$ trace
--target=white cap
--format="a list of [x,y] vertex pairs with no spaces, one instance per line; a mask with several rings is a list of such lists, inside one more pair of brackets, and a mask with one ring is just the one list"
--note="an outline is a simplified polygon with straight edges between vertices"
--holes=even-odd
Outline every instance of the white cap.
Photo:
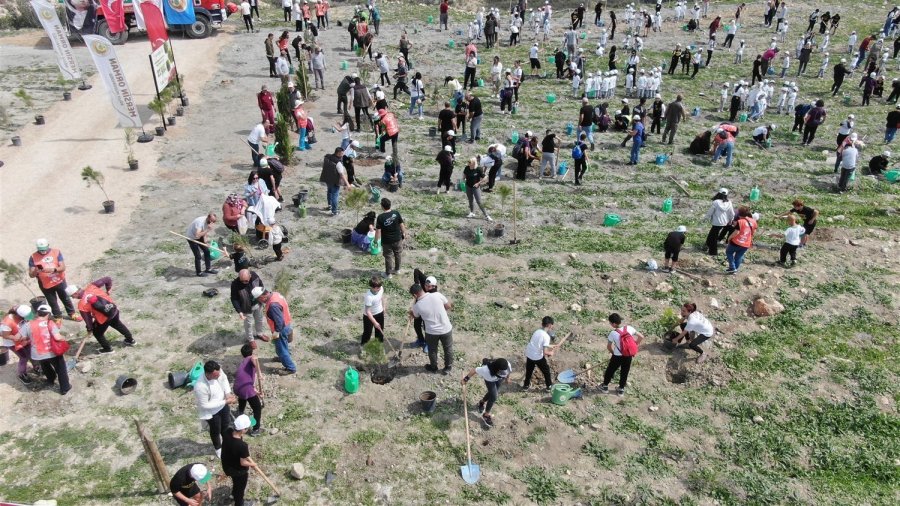
[[351,142],[351,146],[355,148],[359,148],[361,145],[360,141],[356,140],[354,140]]
[[302,99],[299,99],[294,102],[294,108],[300,107],[304,102]]
[[262,287],[256,287],[252,289],[251,294],[252,298],[254,299],[258,299],[265,291],[266,290]]
[[871,72],[869,75],[870,78],[874,78],[876,77],[876,73],[875,72]]
[[777,125],[773,123],[768,125],[769,129],[774,130],[776,129]]
[[68,285],[65,290],[66,295],[70,296],[70,297],[76,293],[79,289],[76,285],[72,284],[74,285]]
[[39,313],[50,313],[51,309],[49,305],[47,304],[42,304],[38,306],[37,311]]
[[266,158],[261,158],[259,161],[260,167],[268,167],[268,162]]
[[852,120],[855,119],[855,115],[851,114],[849,114],[848,117],[848,119]]
[[250,427],[251,423],[250,422],[250,418],[245,414],[238,416],[234,421],[234,429],[239,431],[244,430]]
[[640,115],[636,114],[634,115],[633,115],[632,119],[635,120],[639,120],[641,119]]
[[445,145],[443,149],[447,152],[452,152],[453,150],[451,146],[449,145]]
[[657,94],[659,93],[655,94],[655,98],[657,99],[661,99],[661,94]]
[[381,118],[381,116],[377,113],[376,112],[373,116],[373,121],[379,121]]
[[[23,318],[27,318],[31,313],[31,307],[27,305],[19,305],[16,309],[16,313],[19,317]],[[888,154],[887,156],[889,156],[889,151]]]
[[[883,153],[883,155],[884,157],[888,158],[891,156],[891,152],[889,150],[885,150]],[[20,306],[20,308],[22,307],[24,306]],[[25,306],[26,308],[28,307],[26,306]]]
[[202,464],[194,464],[190,469],[190,476],[200,484],[204,484],[208,482],[212,477],[206,466]]
[[720,188],[718,192],[719,193],[726,195],[728,195],[729,191],[728,189],[723,187],[724,188]]
[[676,232],[680,232],[683,233],[687,231],[687,230],[686,226],[682,225],[681,225],[676,228]]
[[526,130],[526,136],[533,136],[533,135],[532,131],[528,130],[527,132]]
[[840,63],[846,63],[847,60],[844,58],[843,57],[840,61],[842,62]]
[[426,284],[434,285],[436,286],[437,285],[437,281],[435,277],[433,276],[428,276],[425,281]]
[[853,142],[854,141],[858,139],[858,134],[855,132],[854,132],[850,134],[850,138]]
[[447,133],[447,135],[454,136],[456,135],[454,130],[448,130]]
[[49,242],[48,240],[44,238],[39,238],[41,239],[37,239],[35,243],[38,250],[45,249],[43,250],[49,249]]
[[621,102],[625,104],[629,103],[628,102],[628,99],[624,99],[624,97]]

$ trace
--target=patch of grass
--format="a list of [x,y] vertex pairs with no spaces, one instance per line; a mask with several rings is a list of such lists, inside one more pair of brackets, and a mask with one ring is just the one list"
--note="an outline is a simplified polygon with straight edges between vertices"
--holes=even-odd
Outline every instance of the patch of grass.
[[558,504],[561,498],[565,495],[574,490],[573,485],[563,478],[560,473],[555,472],[551,469],[545,469],[538,467],[528,467],[515,475],[515,477],[527,485],[526,497],[540,505],[549,504]]
[[379,442],[384,439],[385,435],[384,433],[373,429],[367,429],[363,430],[357,431],[350,435],[348,441],[361,447],[367,452]]
[[507,493],[490,488],[482,483],[478,483],[473,487],[462,487],[460,496],[467,504],[491,504],[502,505],[511,502],[511,496]]
[[605,445],[598,439],[593,439],[582,445],[582,452],[593,457],[597,465],[602,468],[611,468],[615,461],[614,456],[615,452]]

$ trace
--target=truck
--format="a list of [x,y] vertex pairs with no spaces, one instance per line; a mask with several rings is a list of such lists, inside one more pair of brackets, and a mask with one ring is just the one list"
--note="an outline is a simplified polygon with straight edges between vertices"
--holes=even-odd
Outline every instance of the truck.
[[[236,5],[226,5],[225,0],[185,0],[193,2],[196,19],[194,23],[187,25],[169,25],[170,30],[182,30],[190,39],[202,39],[208,37],[214,28],[219,28],[229,14],[237,11]],[[95,33],[106,38],[114,44],[120,45],[126,42],[132,29],[137,29],[134,13],[135,0],[124,0],[126,30],[118,33],[112,33],[107,22],[104,18],[102,8],[96,7],[97,19]],[[62,5],[66,0],[59,0]]]

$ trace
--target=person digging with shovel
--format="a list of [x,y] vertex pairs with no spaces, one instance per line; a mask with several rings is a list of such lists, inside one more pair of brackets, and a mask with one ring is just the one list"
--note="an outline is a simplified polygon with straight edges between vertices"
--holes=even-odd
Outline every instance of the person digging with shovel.
[[522,387],[525,390],[529,389],[533,372],[536,366],[540,370],[544,377],[546,390],[550,391],[552,384],[552,377],[547,358],[553,355],[557,351],[557,346],[551,346],[551,333],[554,327],[554,319],[548,315],[542,318],[542,328],[535,331],[532,336],[525,350],[526,360],[526,369],[524,381]]
[[371,338],[374,329],[375,336],[379,341],[384,342],[384,319],[386,311],[387,303],[384,293],[383,282],[380,276],[375,275],[371,277],[369,284],[369,288],[363,296],[363,332],[361,338],[361,347],[365,346]]
[[204,374],[200,375],[194,386],[194,393],[199,415],[199,419],[207,422],[210,435],[217,457],[221,457],[222,447],[222,437],[232,422],[232,415],[229,405],[237,403],[237,397],[233,394],[226,375],[221,370],[220,364],[215,361],[211,360],[204,364]]
[[[180,506],[201,506],[204,494],[210,502],[212,499],[212,488],[210,482],[212,475],[205,465],[198,463],[193,463],[184,466],[177,471],[171,479],[169,485],[170,491],[176,503]],[[205,493],[200,489],[200,485],[206,485],[206,489]]]
[[270,292],[261,287],[256,287],[251,292],[252,298],[265,305],[265,313],[270,329],[273,334],[272,339],[276,349],[276,353],[284,368],[282,374],[289,375],[296,373],[296,366],[291,356],[289,345],[293,340],[292,320],[288,303],[282,295],[276,292]]
[[502,383],[508,380],[511,371],[511,367],[507,359],[501,358],[492,360],[484,358],[481,366],[470,370],[460,381],[464,386],[473,377],[477,374],[484,379],[487,392],[483,398],[479,401],[478,406],[479,411],[482,415],[482,419],[485,425],[489,428],[494,426],[493,417],[490,412],[499,395],[499,388]]
[[124,343],[128,346],[134,346],[135,342],[130,331],[120,319],[120,311],[110,295],[112,287],[112,279],[108,276],[97,279],[82,289],[74,285],[67,286],[66,293],[79,301],[77,306],[88,333],[92,333],[101,346],[100,353],[105,354],[114,352],[105,336],[106,331],[111,327],[119,332],[125,338]]
[[243,414],[234,419],[234,428],[226,430],[222,447],[221,458],[223,472],[232,479],[232,495],[235,506],[253,506],[256,501],[245,501],[244,497],[249,475],[249,470],[254,464],[249,452],[249,447],[243,439],[244,435],[249,431],[251,424],[250,418]]

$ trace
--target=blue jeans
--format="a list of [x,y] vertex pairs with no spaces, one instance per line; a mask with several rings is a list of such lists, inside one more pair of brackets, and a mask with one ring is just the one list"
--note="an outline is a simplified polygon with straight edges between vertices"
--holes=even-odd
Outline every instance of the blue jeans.
[[310,149],[310,145],[308,144],[307,137],[307,128],[301,128],[300,131],[298,141],[298,150],[302,150],[301,151]]
[[338,212],[338,204],[340,193],[340,185],[327,185],[327,200],[331,210],[332,215],[336,215]]
[[591,126],[579,126],[577,135],[576,140],[581,140],[581,134],[584,133],[586,134],[586,138],[590,144],[594,144],[593,134]]
[[630,156],[630,163],[635,164],[639,163],[640,150],[642,146],[642,142],[635,137],[632,140],[633,143]]
[[855,64],[855,66],[859,66],[860,63],[864,61],[867,53],[867,50],[860,50],[859,56]]
[[745,255],[749,248],[738,246],[733,243],[729,243],[726,248],[726,257],[728,264],[729,270],[737,271],[742,263]]
[[[382,183],[386,186],[388,185],[391,179],[391,175],[385,170],[382,177]],[[398,183],[402,188],[403,179],[403,175],[402,171],[397,171],[397,179]]]
[[251,148],[251,155],[254,168],[260,168],[260,155],[258,154],[259,150],[259,143],[252,143],[248,142]]
[[278,338],[273,340],[276,350],[276,354],[285,368],[290,371],[295,372],[296,370],[296,366],[291,356],[288,341],[288,336],[292,331],[292,327],[288,325],[284,327],[280,333]]
[[424,107],[423,103],[417,104],[419,97],[411,97],[410,100],[409,115],[413,115],[416,108],[418,108],[418,114],[423,116],[423,107]]
[[733,141],[731,142],[725,142],[719,145],[716,150],[715,154],[712,160],[714,162],[718,161],[724,151],[726,158],[726,167],[731,167],[733,157],[734,145]]
[[885,143],[888,143],[892,142],[896,134],[897,130],[897,128],[886,128],[885,135]]

